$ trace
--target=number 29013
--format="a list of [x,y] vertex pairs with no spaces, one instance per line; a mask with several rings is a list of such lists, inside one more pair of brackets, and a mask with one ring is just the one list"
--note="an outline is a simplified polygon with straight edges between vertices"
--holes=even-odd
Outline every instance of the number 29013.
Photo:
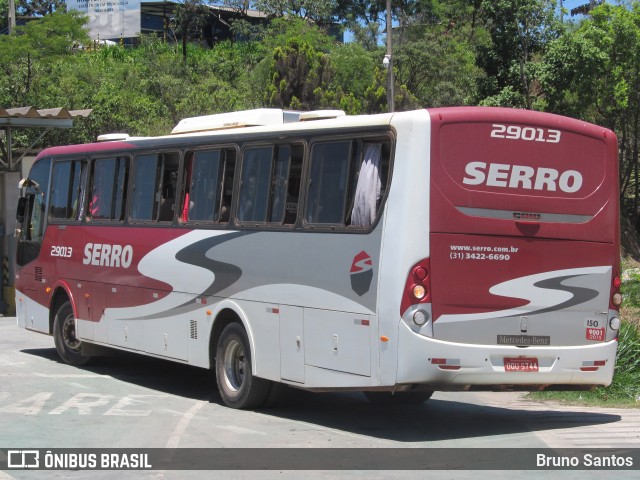
[[504,139],[542,142],[551,143],[559,143],[561,138],[561,131],[552,129],[528,127],[522,127],[515,125],[492,124],[491,137]]
[[62,246],[52,246],[51,249],[50,255],[53,257],[57,257],[70,258],[72,255],[72,251],[73,251],[72,247]]

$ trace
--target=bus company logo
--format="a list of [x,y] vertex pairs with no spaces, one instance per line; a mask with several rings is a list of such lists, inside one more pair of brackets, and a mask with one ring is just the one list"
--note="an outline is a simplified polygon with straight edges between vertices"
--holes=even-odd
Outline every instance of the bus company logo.
[[367,252],[363,251],[354,256],[350,271],[351,283],[352,288],[360,297],[369,291],[373,277],[373,263],[371,258]]
[[130,268],[133,258],[133,248],[130,244],[125,246],[114,244],[86,243],[84,251],[83,265],[101,266],[117,268]]
[[528,166],[478,162],[469,162],[465,167],[465,177],[461,180],[464,184],[473,186],[482,185],[493,187],[542,191],[572,193],[579,191],[583,184],[583,177],[580,172],[573,170],[560,171],[552,168],[539,167],[535,168]]
[[12,469],[22,469],[39,468],[40,464],[40,454],[39,450],[8,450],[7,455],[7,468]]

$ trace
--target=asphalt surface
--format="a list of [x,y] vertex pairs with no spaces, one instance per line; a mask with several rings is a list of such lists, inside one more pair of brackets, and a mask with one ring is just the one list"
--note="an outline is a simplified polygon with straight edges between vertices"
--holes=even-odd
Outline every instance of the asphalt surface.
[[[0,318],[0,449],[113,448],[137,449],[150,448],[328,448],[351,449],[355,448],[418,449],[491,448],[490,453],[509,454],[508,448],[553,449],[619,449],[640,448],[640,409],[611,409],[568,406],[530,401],[521,393],[436,392],[431,400],[419,406],[398,408],[372,405],[358,392],[332,393],[293,392],[285,406],[257,411],[238,411],[225,407],[216,391],[214,375],[206,370],[121,352],[81,368],[60,363],[51,337],[19,329],[13,317]],[[0,480],[15,478],[252,478],[427,478],[476,478],[480,477],[513,478],[514,471],[433,470],[429,471],[370,470],[346,471],[335,470],[293,471],[287,470],[179,471],[170,469],[159,471],[29,471],[12,469],[0,472]],[[525,470],[517,473],[518,478],[640,478],[636,465],[633,470],[616,471],[581,469],[562,471]]]

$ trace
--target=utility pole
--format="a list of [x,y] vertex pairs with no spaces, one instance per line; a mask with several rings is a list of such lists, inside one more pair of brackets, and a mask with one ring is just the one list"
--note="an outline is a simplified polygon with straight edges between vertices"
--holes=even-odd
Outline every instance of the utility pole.
[[15,29],[16,25],[15,6],[15,0],[8,0],[8,30],[10,35]]
[[387,73],[387,94],[388,112],[394,112],[395,108],[394,99],[394,79],[393,70],[392,47],[392,23],[391,0],[386,0],[386,53],[383,64],[388,70]]

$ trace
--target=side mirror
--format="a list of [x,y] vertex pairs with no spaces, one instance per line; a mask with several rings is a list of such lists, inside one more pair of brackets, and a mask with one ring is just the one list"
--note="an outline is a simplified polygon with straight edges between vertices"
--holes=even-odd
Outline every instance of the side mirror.
[[16,219],[19,224],[22,224],[24,220],[27,207],[28,203],[28,199],[25,197],[20,197],[18,200],[16,216]]

